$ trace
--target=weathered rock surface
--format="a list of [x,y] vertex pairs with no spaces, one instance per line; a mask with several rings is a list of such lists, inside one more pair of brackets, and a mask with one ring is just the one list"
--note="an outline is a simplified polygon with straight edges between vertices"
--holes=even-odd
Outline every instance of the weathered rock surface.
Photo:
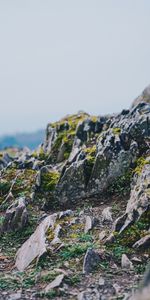
[[50,284],[46,286],[45,291],[47,293],[51,290],[55,288],[60,286],[63,280],[65,275],[63,274],[59,275],[50,283]]
[[100,261],[100,257],[98,253],[94,250],[92,249],[88,249],[85,256],[83,266],[83,273],[87,274],[92,272],[98,265],[98,264]]
[[121,232],[131,224],[132,224],[136,221],[139,220],[143,213],[149,210],[150,204],[150,155],[142,160],[143,162],[137,169],[132,182],[130,199],[129,199],[126,210],[125,214],[121,216],[117,221],[116,219],[115,228],[116,230]]
[[1,232],[15,231],[18,230],[24,229],[24,228],[28,223],[28,214],[25,202],[25,198],[19,198],[7,209],[5,215],[1,230]]
[[121,265],[123,269],[126,269],[129,270],[127,269],[132,270],[133,269],[133,265],[131,261],[129,259],[126,254],[123,254],[121,260]]
[[37,228],[36,230],[31,236],[22,246],[18,251],[16,255],[16,266],[19,271],[24,271],[35,258],[39,258],[41,256],[47,251],[46,248],[46,237],[45,235],[49,227],[53,227],[54,226],[57,215],[58,214],[53,214],[53,215],[46,217]]
[[94,196],[106,191],[110,184],[126,173],[142,152],[148,150],[149,146],[148,139],[150,135],[149,117],[150,115],[150,105],[142,103],[137,106],[130,111],[124,111],[120,114],[110,119],[109,128],[101,134],[97,140],[96,146],[95,159],[89,158],[89,155],[86,155],[86,151],[80,151],[74,162],[65,167],[56,190],[57,197],[60,202],[74,201],[89,196]]
[[150,234],[149,234],[145,236],[136,242],[133,246],[133,248],[139,248],[137,249],[141,248],[146,249],[150,247]]

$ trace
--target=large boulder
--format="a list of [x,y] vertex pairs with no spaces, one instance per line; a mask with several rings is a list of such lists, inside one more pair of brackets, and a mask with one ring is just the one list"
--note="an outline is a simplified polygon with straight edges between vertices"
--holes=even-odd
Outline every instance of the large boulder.
[[[107,130],[103,130],[97,139],[96,146],[95,157],[90,160],[88,151],[81,147],[79,152],[76,152],[76,156],[74,156],[74,160],[67,164],[64,169],[58,185],[56,188],[56,194],[61,203],[65,203],[68,201],[76,201],[76,199],[81,199],[87,197],[96,196],[107,190],[108,187],[120,177],[124,175],[130,168],[132,168],[137,158],[147,151],[149,147],[150,125],[149,127],[150,105],[142,103],[137,106],[130,111],[125,110],[120,114],[110,118],[109,123],[107,119],[105,126]],[[84,120],[84,125],[78,127],[80,133],[87,125],[90,129],[89,120],[86,124]],[[90,168],[85,168],[91,161]],[[88,137],[85,133],[83,140]],[[83,147],[87,147],[86,143]],[[78,139],[80,136],[78,132]],[[107,129],[108,124],[109,124],[109,128]]]

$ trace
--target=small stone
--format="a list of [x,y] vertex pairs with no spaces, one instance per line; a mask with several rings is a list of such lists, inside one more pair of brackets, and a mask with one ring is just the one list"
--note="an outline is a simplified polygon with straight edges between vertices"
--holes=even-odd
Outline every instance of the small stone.
[[45,289],[46,294],[48,292],[52,289],[60,286],[63,280],[65,275],[64,274],[60,274],[62,275],[58,275]]
[[101,231],[99,235],[99,239],[100,241],[104,240],[104,239],[106,236],[106,232],[105,231]]
[[91,217],[89,216],[87,216],[86,219],[84,231],[84,233],[88,233],[92,228],[93,226],[93,222]]
[[122,256],[121,263],[121,267],[124,269],[133,270],[133,268],[134,268],[132,263],[129,259],[126,254],[123,254]]
[[20,292],[17,293],[16,293],[9,295],[9,296],[8,300],[19,300],[20,299],[21,300],[22,296]]
[[110,207],[105,208],[102,212],[102,220],[103,224],[105,222],[112,222],[113,221],[112,216],[112,211],[111,213],[112,208]]
[[112,285],[114,286],[113,287],[114,289],[116,294],[117,294],[121,291],[121,287],[116,283]]
[[101,286],[101,287],[105,285],[105,281],[104,278],[100,277],[99,280],[99,286]]
[[136,257],[133,257],[131,260],[136,263],[142,263],[142,260]]
[[73,215],[73,211],[71,210],[65,210],[67,211],[63,211],[59,213],[59,219],[60,219],[71,216]]
[[133,246],[133,248],[139,248],[137,249],[142,248],[146,249],[150,247],[150,234],[149,234],[145,236],[136,242]]

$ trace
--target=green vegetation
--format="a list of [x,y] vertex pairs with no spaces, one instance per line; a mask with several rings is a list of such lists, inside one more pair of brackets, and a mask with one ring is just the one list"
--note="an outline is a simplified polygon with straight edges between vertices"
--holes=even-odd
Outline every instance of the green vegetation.
[[59,172],[55,171],[50,171],[46,173],[43,173],[41,176],[41,189],[45,192],[50,192],[54,191],[55,188],[57,183],[58,183],[60,176]]
[[94,145],[95,146],[88,147],[83,150],[86,155],[85,171],[86,177],[85,176],[86,180],[85,184],[87,185],[89,181],[93,167],[95,162],[96,152],[96,146]]
[[141,157],[137,159],[136,163],[136,167],[133,172],[134,173],[140,175],[143,169],[143,168],[146,164],[150,164],[150,160],[149,162],[145,157]]
[[118,238],[122,245],[131,246],[139,239],[146,235],[149,228],[150,212],[150,210],[147,210],[141,217],[140,219],[135,222],[135,223],[125,230],[124,231],[122,234],[118,236]]
[[91,243],[81,243],[79,244],[67,245],[61,250],[59,255],[65,260],[72,259],[70,258],[75,258],[84,254],[88,248],[90,248],[94,245]]
[[107,190],[107,194],[110,195],[115,195],[124,196],[128,194],[129,194],[130,190],[130,186],[132,177],[133,173],[132,175],[132,170],[130,169],[124,173],[125,174],[119,177],[111,184],[109,186]]
[[121,131],[121,128],[112,128],[112,131],[114,135],[120,135]]
[[1,179],[0,184],[0,196],[3,196],[7,194],[11,186],[11,183],[9,182],[5,179]]
[[49,161],[54,163],[57,161],[59,152],[62,145],[63,145],[64,149],[64,151],[62,161],[68,159],[72,149],[73,144],[76,131],[77,125],[86,118],[87,118],[88,115],[86,113],[82,113],[78,115],[72,115],[68,116],[60,121],[49,125],[50,126],[54,128],[56,128],[57,136],[56,140],[52,148],[51,153],[48,159]]
[[148,210],[141,216],[142,217],[129,227],[127,228],[120,234],[118,232],[114,232],[115,240],[113,243],[106,246],[107,250],[110,250],[112,254],[116,259],[120,259],[123,253],[130,254],[134,253],[135,250],[132,247],[135,242],[140,239],[146,235],[148,230],[149,230],[150,210]]

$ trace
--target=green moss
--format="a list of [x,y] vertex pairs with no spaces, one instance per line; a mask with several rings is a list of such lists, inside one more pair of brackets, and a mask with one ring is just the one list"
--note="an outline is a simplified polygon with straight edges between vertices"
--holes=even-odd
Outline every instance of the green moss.
[[147,210],[141,217],[141,218],[129,227],[126,229],[120,234],[116,232],[114,233],[115,237],[114,247],[117,245],[124,246],[122,247],[127,247],[131,248],[134,243],[146,235],[150,225],[150,210]]
[[64,155],[63,160],[69,159],[68,158],[71,152],[77,127],[79,122],[82,121],[88,117],[89,116],[85,113],[82,113],[78,115],[70,115],[56,123],[50,124],[51,127],[56,128],[57,136],[56,140],[53,146],[49,157],[49,161],[53,163],[55,163],[57,160],[57,156],[58,158],[59,151],[62,145],[64,145],[65,150],[64,151]]
[[2,196],[7,194],[10,188],[11,184],[10,182],[9,182],[5,179],[1,179],[0,184],[0,195]]
[[75,130],[79,122],[82,121],[88,117],[90,116],[86,113],[78,113],[80,114],[69,115],[57,122],[50,124],[53,128],[59,129],[63,128],[66,123],[68,123],[69,127],[69,129]]
[[96,152],[96,147],[95,145],[91,147],[88,147],[82,151],[86,154],[85,170],[85,184],[87,185],[89,181],[93,167],[95,162]]
[[58,183],[60,176],[59,172],[55,171],[50,171],[47,173],[42,174],[41,179],[41,189],[46,192],[49,191],[51,192],[54,191],[55,188],[57,183]]
[[136,167],[133,172],[134,173],[138,174],[139,175],[140,175],[143,169],[146,164],[150,164],[150,160],[149,162],[145,157],[141,157],[137,159],[136,162]]
[[75,258],[79,256],[80,256],[85,253],[87,249],[92,247],[93,245],[90,243],[81,243],[79,244],[67,245],[63,248],[64,249],[60,251],[60,256],[65,260],[67,260],[71,258]]
[[[34,185],[37,172],[33,170],[27,169],[23,170],[19,170],[14,168],[7,168],[3,173],[0,182],[0,198],[4,200],[8,193],[10,189],[10,188],[12,184],[12,192],[14,196],[14,197],[25,196],[29,196],[32,190],[32,186]],[[15,178],[16,178],[15,182],[13,182]]]

